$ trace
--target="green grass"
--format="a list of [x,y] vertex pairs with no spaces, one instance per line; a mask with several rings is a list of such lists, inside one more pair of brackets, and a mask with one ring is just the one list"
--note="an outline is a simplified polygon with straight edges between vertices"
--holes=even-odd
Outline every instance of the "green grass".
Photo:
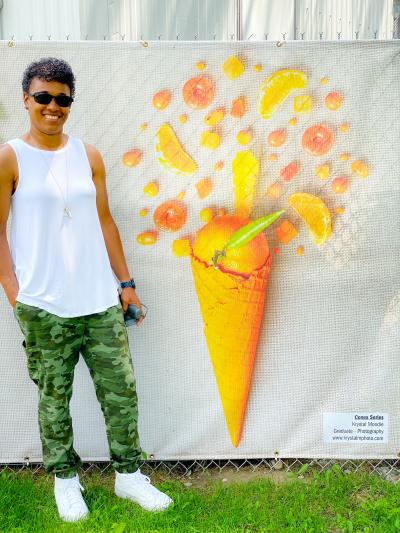
[[181,480],[173,479],[156,484],[175,499],[174,507],[162,513],[147,513],[131,502],[117,498],[113,493],[113,476],[95,473],[81,476],[81,481],[85,488],[84,496],[90,510],[90,518],[75,524],[65,524],[58,517],[53,497],[53,477],[44,474],[32,476],[30,472],[17,473],[7,472],[0,473],[0,531],[20,533],[37,532],[92,532],[113,533],[200,532],[209,533],[230,532],[338,532],[390,533],[400,530],[400,484],[392,484],[366,472],[343,474],[336,465],[324,473],[306,473],[304,479],[284,474],[285,480],[277,483],[264,473],[261,478],[239,483],[235,482],[223,483],[210,473],[200,481],[194,477],[192,486],[186,487]]

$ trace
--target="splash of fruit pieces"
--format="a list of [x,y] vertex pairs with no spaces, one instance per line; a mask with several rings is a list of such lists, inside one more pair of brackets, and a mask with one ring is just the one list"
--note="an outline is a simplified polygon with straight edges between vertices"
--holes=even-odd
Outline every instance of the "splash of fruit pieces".
[[269,120],[278,108],[294,90],[306,87],[308,81],[305,73],[299,70],[293,69],[284,69],[275,72],[264,81],[259,92],[257,108],[262,118]]
[[166,90],[162,90],[154,94],[154,95],[152,99],[152,103],[153,107],[159,110],[162,110],[166,108],[169,104],[171,99],[171,95],[170,91]]
[[352,172],[359,176],[360,178],[364,178],[368,177],[369,173],[369,171],[368,167],[364,162],[360,160],[357,160],[352,163],[351,168]]
[[288,199],[289,204],[305,222],[316,244],[324,244],[331,235],[331,215],[329,210],[325,204],[320,198],[308,193],[299,192],[291,195]]
[[184,102],[190,107],[194,109],[203,109],[209,106],[212,102],[214,98],[214,91],[215,93],[214,85],[211,79],[205,76],[198,76],[188,80],[184,85],[182,90]]
[[213,126],[219,122],[224,118],[225,114],[225,109],[223,108],[219,108],[212,111],[205,117],[204,118],[204,123],[208,126]]
[[138,234],[136,239],[138,243],[138,244],[145,245],[151,245],[155,244],[158,238],[158,233],[155,231],[149,230],[151,231],[146,231],[139,234]]
[[279,225],[275,230],[275,234],[280,242],[285,245],[295,238],[298,232],[294,226],[289,220],[285,219]]
[[137,166],[140,162],[143,154],[141,150],[137,149],[133,149],[124,153],[122,160],[124,165],[128,167],[133,167]]
[[180,201],[173,199],[164,202],[158,206],[154,212],[153,217],[154,222],[157,228],[168,231],[173,232],[177,231],[182,228],[186,221],[187,213],[186,206]]
[[146,184],[143,189],[144,194],[145,194],[150,197],[154,197],[158,195],[159,191],[159,186],[158,182],[154,181],[151,181]]
[[294,97],[294,112],[297,113],[304,113],[302,114],[310,113],[312,108],[312,100],[310,95],[299,95]]
[[166,168],[175,174],[181,174],[188,175],[192,174],[197,170],[197,166],[194,160],[185,152],[173,130],[169,124],[165,123],[158,130],[156,134],[156,141],[157,139],[156,149],[158,153],[158,160],[161,166]]
[[240,118],[243,117],[246,112],[246,101],[244,96],[240,96],[232,102],[230,113],[232,117],[236,118]]
[[237,215],[248,217],[252,211],[254,195],[254,191],[259,172],[259,161],[256,159],[251,151],[247,150],[247,151],[238,152],[232,162],[233,181],[234,191],[234,208]]
[[332,146],[333,142],[333,136],[331,132],[326,125],[322,124],[317,124],[307,128],[303,134],[302,139],[302,145],[305,150],[310,154],[316,156],[323,155],[329,151]]
[[172,251],[175,257],[185,257],[189,256],[191,251],[190,240],[187,238],[184,238],[180,239],[175,239],[172,244]]
[[199,198],[203,199],[208,196],[211,192],[213,188],[213,184],[211,178],[207,178],[200,179],[195,185]]
[[229,79],[233,80],[240,76],[244,72],[244,67],[243,63],[236,56],[232,56],[224,61],[222,68],[224,73]]
[[201,135],[200,142],[200,146],[211,150],[215,150],[220,144],[221,140],[219,134],[215,132],[208,131],[204,131]]
[[280,170],[280,177],[285,181],[292,181],[292,180],[299,171],[300,169],[299,164],[296,162],[291,162]]
[[343,101],[343,97],[340,93],[336,92],[331,92],[326,96],[325,100],[325,104],[328,109],[335,111],[341,107]]
[[349,183],[348,184],[348,179],[345,177],[336,177],[332,182],[331,186],[333,191],[337,194],[341,194],[345,193],[348,189]]
[[286,140],[286,131],[283,129],[279,129],[273,131],[268,134],[267,141],[270,146],[274,147],[278,147],[282,145]]

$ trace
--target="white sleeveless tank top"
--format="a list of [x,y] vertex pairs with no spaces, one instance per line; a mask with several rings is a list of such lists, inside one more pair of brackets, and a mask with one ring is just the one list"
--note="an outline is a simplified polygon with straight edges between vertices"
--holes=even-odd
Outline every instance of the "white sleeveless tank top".
[[[100,312],[118,303],[118,283],[112,271],[103,236],[96,206],[96,191],[89,162],[84,145],[79,139],[69,137],[66,146],[56,151],[47,151],[36,148],[19,139],[8,141],[18,158],[19,180],[11,201],[11,231],[10,246],[15,274],[19,284],[17,301],[40,308],[61,317],[75,317]],[[63,214],[66,204],[71,211],[71,219]]]

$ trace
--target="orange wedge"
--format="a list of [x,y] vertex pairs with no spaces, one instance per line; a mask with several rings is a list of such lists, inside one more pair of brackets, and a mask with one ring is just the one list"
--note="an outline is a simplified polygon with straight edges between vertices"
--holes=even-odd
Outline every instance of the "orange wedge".
[[324,244],[331,235],[331,215],[329,210],[325,204],[320,198],[308,193],[299,192],[291,195],[288,199],[289,204],[305,222],[316,244]]
[[290,93],[297,89],[303,89],[307,84],[307,77],[305,73],[299,70],[293,69],[283,69],[276,72],[263,81],[259,94],[258,101],[258,113],[265,119],[270,119],[279,106],[286,100]]
[[192,174],[197,170],[197,166],[194,160],[185,152],[173,130],[169,124],[165,123],[157,131],[156,136],[157,142],[156,147],[159,163],[166,168],[176,174],[181,174],[188,175]]

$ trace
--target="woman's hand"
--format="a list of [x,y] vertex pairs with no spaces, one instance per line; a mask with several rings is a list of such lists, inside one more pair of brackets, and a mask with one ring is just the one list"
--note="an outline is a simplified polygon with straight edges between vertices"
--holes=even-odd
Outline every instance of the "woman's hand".
[[[120,297],[122,306],[125,313],[129,304],[132,304],[139,309],[142,309],[142,305],[135,291],[132,287],[128,287],[121,290]],[[136,323],[137,326],[141,325],[144,319],[143,315]]]

